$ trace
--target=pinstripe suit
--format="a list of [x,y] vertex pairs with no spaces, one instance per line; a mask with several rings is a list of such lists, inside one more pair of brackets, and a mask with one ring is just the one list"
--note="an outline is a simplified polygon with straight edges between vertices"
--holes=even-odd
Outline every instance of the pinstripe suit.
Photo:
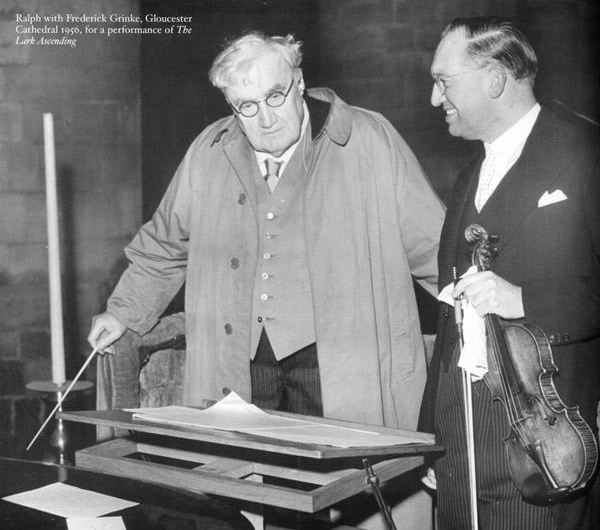
[[[526,318],[541,327],[550,338],[559,375],[555,380],[558,393],[568,405],[579,405],[581,414],[591,427],[595,426],[596,408],[600,394],[600,171],[597,131],[585,130],[543,108],[521,155],[479,214],[473,205],[481,157],[459,175],[450,201],[441,240],[439,258],[440,286],[450,283],[452,267],[456,265],[460,275],[468,267],[464,228],[472,222],[478,222],[491,233],[499,236],[499,255],[493,269],[498,275],[521,287]],[[590,520],[591,496],[586,494],[553,509],[524,503],[510,477],[504,454],[503,438],[509,433],[504,408],[493,402],[484,381],[473,384],[474,422],[480,525],[484,530],[542,530],[591,529],[595,523]],[[437,386],[434,429],[448,452],[436,465],[440,530],[469,528],[468,493],[460,375],[457,368],[456,334],[452,309],[447,306],[441,313],[429,386]],[[537,201],[545,192],[559,189],[566,194],[567,200],[540,208]]]
[[255,357],[250,364],[252,387],[252,402],[261,408],[291,412],[304,415],[323,416],[322,399],[316,343],[312,343],[282,360],[277,360],[266,332],[263,327]]

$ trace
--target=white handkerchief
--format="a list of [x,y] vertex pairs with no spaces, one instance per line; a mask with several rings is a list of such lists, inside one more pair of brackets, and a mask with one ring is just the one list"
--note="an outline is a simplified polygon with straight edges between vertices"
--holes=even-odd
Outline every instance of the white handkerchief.
[[558,189],[549,194],[547,190],[540,198],[538,202],[538,208],[546,206],[566,200],[567,200],[567,197],[562,190]]
[[[463,299],[462,303],[463,311],[463,334],[464,342],[458,364],[458,366],[472,374],[473,382],[480,379],[488,372],[485,319],[479,316],[469,302]],[[454,285],[450,284],[443,288],[438,297],[439,300],[454,307],[454,300],[451,295]],[[462,277],[478,272],[476,266],[471,266]]]
[[475,310],[468,301],[463,300],[463,332],[464,342],[458,364],[458,366],[472,374],[473,382],[480,379],[488,372],[485,319],[477,314]]

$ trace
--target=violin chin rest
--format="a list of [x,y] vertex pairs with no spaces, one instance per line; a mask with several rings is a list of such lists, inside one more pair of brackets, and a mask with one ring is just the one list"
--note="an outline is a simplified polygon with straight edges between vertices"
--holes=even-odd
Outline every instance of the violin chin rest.
[[572,492],[572,488],[566,486],[555,488],[548,488],[545,478],[542,474],[537,473],[529,476],[522,484],[520,490],[524,500],[532,504],[543,506],[563,499]]

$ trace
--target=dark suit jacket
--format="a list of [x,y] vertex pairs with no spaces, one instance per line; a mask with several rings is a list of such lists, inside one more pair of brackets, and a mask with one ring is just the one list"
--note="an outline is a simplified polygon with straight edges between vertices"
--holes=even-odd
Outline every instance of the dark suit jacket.
[[[579,405],[582,414],[596,433],[596,409],[600,394],[600,162],[598,129],[584,122],[565,119],[543,107],[520,157],[506,175],[481,212],[480,223],[488,232],[499,236],[499,253],[492,270],[511,283],[521,286],[526,319],[542,328],[550,339],[554,357],[559,373],[554,379],[559,395],[569,405]],[[467,202],[476,187],[483,154],[459,175],[449,202],[445,224],[442,232],[439,256],[440,289],[452,281],[452,266],[457,265],[459,273],[465,270],[465,256],[457,256],[458,238],[464,238],[463,216]],[[447,369],[447,360],[455,341],[455,326],[451,311],[443,310],[431,370],[430,391],[435,384],[437,369]],[[544,193],[561,190],[568,199],[542,207],[537,204]],[[425,420],[420,426],[426,429],[432,425]]]

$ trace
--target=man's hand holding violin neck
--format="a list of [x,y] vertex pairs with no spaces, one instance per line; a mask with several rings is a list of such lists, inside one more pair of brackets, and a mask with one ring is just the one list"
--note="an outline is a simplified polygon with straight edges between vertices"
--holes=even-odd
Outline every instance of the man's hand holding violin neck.
[[480,316],[490,313],[496,314],[505,319],[515,319],[524,317],[521,287],[510,283],[491,271],[484,271],[465,276],[456,283],[452,296],[456,299],[462,295],[468,300]]

